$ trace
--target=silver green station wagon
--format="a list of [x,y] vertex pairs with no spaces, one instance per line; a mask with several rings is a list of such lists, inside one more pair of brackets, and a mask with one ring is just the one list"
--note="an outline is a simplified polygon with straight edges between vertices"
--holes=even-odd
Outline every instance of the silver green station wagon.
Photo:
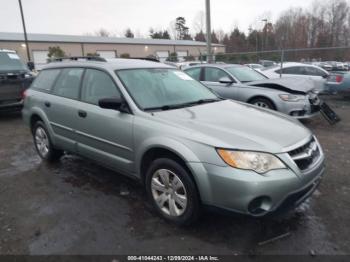
[[140,60],[124,59],[72,58],[49,64],[45,67],[25,94],[23,117],[31,129],[36,149],[42,159],[48,161],[58,160],[66,152],[86,157],[120,173],[134,178],[142,183],[152,204],[162,217],[179,225],[189,224],[197,218],[204,206],[259,217],[297,206],[312,194],[319,184],[324,172],[324,154],[316,137],[299,122],[285,115],[255,106],[220,98],[206,87],[186,74],[163,64]]

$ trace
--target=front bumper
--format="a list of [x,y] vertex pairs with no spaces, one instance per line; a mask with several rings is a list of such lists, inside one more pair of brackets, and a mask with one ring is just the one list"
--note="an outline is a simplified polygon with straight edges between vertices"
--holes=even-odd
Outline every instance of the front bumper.
[[299,119],[306,119],[311,118],[319,114],[321,101],[316,94],[308,94],[305,98],[305,100],[303,100],[295,102],[287,102],[281,103],[279,110],[280,111],[294,118]]
[[209,206],[226,210],[258,217],[273,213],[279,210],[283,209],[287,206],[292,207],[301,203],[312,194],[319,184],[324,174],[325,169],[324,164],[324,156],[322,155],[316,165],[310,170],[306,172],[298,174],[292,169],[273,170],[263,176],[252,171],[240,170],[229,167],[218,166],[207,164],[191,163],[190,165],[193,172],[206,172],[195,177],[200,193],[203,204]]

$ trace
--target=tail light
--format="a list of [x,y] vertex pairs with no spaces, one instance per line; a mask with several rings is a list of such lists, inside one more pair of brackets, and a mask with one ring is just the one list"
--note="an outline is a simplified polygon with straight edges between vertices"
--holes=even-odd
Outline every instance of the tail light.
[[341,83],[343,81],[344,77],[343,75],[330,75],[328,78],[328,82],[339,83]]
[[23,90],[21,93],[21,97],[23,101],[27,96],[27,90]]
[[336,80],[337,83],[341,83],[343,80],[343,76],[339,75],[337,75],[335,80]]

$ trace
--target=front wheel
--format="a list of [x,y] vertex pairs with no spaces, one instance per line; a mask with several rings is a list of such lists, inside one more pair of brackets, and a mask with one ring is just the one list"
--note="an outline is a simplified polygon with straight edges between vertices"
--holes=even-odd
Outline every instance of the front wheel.
[[273,104],[269,99],[263,98],[257,98],[250,101],[250,104],[256,105],[256,106],[268,109],[275,110],[275,108]]
[[199,198],[195,184],[188,171],[175,161],[171,159],[158,159],[153,162],[147,172],[146,177],[146,189],[148,197],[156,210],[162,217],[169,221],[179,225],[188,225],[195,221],[198,218],[200,210],[200,203]]
[[43,122],[39,121],[35,123],[35,124],[32,131],[33,133],[33,137],[36,150],[39,156],[44,160],[50,162],[57,160],[63,155],[63,151],[55,149],[52,143],[48,132]]

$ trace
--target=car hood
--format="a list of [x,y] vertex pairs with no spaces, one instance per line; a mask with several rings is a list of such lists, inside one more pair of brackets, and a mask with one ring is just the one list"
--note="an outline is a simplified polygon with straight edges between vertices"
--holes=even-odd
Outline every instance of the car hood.
[[285,152],[286,148],[290,147],[311,136],[311,132],[294,119],[282,114],[243,103],[235,102],[231,100],[225,100],[220,102],[191,107],[168,111],[158,112],[153,114],[159,121],[166,122],[167,125],[173,125],[177,136],[182,136],[186,139],[213,146],[218,147],[247,150],[261,151],[273,153],[280,153]]
[[310,92],[316,89],[316,84],[314,80],[309,79],[286,77],[287,78],[266,79],[267,80],[256,81],[247,83],[245,84],[251,86],[255,86],[273,89],[284,91],[287,91],[291,93],[301,93],[305,94]]

